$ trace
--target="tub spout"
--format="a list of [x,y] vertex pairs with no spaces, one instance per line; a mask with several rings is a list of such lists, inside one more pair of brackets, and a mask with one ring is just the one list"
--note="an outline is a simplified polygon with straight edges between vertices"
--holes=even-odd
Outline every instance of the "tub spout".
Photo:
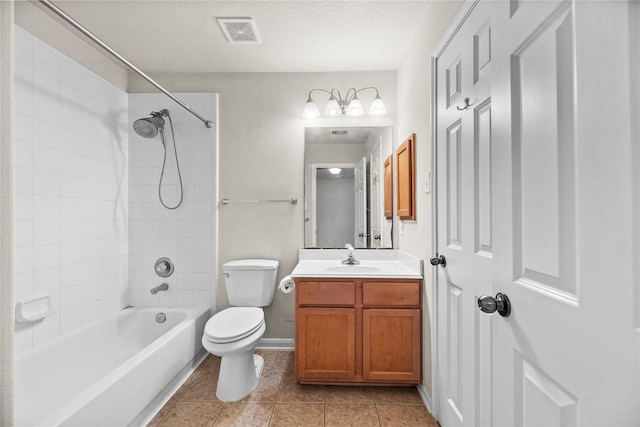
[[151,294],[155,295],[160,291],[167,291],[169,287],[167,283],[162,283],[162,284],[158,286],[153,288],[150,290]]

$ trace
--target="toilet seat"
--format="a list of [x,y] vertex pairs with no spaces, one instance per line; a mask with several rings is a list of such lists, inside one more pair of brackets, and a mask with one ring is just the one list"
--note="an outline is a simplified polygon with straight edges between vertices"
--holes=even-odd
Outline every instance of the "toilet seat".
[[254,333],[262,327],[264,323],[264,313],[261,307],[230,307],[216,314],[208,320],[205,326],[204,335],[205,339],[210,342],[221,344],[234,342],[242,339]]

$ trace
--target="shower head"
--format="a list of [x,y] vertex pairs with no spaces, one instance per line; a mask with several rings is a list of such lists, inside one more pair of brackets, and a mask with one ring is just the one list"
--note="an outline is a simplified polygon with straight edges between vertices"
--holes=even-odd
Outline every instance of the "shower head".
[[141,136],[147,138],[152,138],[157,135],[159,130],[163,129],[165,122],[162,118],[163,113],[165,110],[160,111],[162,112],[152,112],[151,117],[147,118],[143,118],[136,120],[133,124],[133,128],[136,133]]

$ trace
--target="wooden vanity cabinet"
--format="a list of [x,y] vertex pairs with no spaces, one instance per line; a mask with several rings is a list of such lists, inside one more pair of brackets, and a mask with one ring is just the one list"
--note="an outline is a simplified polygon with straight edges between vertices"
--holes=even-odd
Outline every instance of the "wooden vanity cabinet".
[[359,384],[417,384],[422,380],[421,363],[422,359],[421,280],[391,279],[387,280],[373,279],[306,279],[296,279],[296,380],[301,383],[332,384],[354,383]]
[[353,380],[355,376],[355,336],[356,326],[355,319],[356,285],[355,281],[306,281],[296,284],[296,375],[302,378],[318,380]]

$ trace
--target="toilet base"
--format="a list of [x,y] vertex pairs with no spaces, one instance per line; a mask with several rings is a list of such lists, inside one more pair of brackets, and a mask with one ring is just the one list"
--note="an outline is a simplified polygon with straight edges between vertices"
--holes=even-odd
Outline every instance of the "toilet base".
[[254,390],[262,373],[264,365],[264,360],[262,356],[253,354],[253,350],[240,354],[223,356],[221,362],[220,371],[217,386],[216,395],[218,399],[224,402],[233,402],[241,400]]

